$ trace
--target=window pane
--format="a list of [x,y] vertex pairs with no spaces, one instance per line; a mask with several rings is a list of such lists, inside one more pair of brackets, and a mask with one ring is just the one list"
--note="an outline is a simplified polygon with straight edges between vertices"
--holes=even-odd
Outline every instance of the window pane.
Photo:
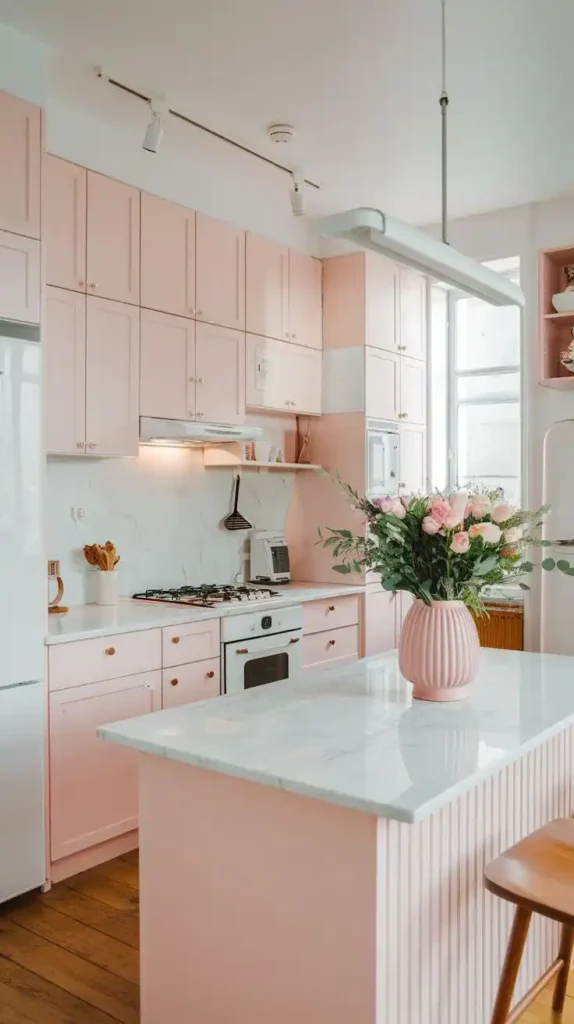
[[431,482],[433,488],[445,489],[447,485],[448,389],[447,336],[447,293],[443,288],[431,287],[431,378],[430,401],[431,433]]
[[459,377],[457,384],[457,394],[459,399],[473,399],[497,395],[503,395],[520,399],[520,373],[509,374],[487,374],[474,377]]
[[474,297],[463,297],[455,301],[455,337],[456,341],[455,364],[457,370],[465,370],[501,366],[520,365],[520,311],[518,306],[496,307]]
[[458,410],[457,482],[459,486],[482,483],[504,488],[506,499],[520,505],[520,476],[521,454],[520,431],[520,407],[518,402],[502,403],[460,404]]

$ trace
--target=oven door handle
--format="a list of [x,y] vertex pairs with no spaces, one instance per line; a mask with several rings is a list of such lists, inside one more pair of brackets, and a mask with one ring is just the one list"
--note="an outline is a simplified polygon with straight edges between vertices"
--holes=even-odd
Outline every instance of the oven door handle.
[[[260,653],[266,656],[272,653],[277,650],[280,650],[292,644],[299,643],[301,638],[299,637],[295,637],[289,639],[288,643],[284,644],[278,645],[274,647],[268,651],[254,652],[255,653]],[[245,655],[250,653],[249,648],[241,648],[236,650],[236,654],[241,655]]]

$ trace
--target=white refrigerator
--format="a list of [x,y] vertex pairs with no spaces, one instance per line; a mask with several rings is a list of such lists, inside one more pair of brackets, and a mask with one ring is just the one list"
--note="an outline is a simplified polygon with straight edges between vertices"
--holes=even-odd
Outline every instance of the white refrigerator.
[[44,776],[45,708],[43,676],[46,591],[41,520],[43,461],[41,438],[41,351],[37,328],[0,322],[0,903],[45,883]]
[[[574,420],[569,419],[556,422],[549,428],[544,440],[543,459],[543,501],[551,505],[551,511],[543,531],[543,537],[554,542],[554,546],[544,548],[542,556],[567,561],[574,566]],[[574,655],[574,577],[564,575],[559,571],[555,570],[551,572],[542,572],[541,589],[541,650],[546,653]]]

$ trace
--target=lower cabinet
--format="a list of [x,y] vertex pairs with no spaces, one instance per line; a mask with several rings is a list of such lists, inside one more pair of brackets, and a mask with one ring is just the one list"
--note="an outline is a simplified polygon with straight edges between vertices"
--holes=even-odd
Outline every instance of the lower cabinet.
[[50,772],[50,810],[51,860],[55,861],[133,830],[138,826],[137,760],[134,752],[126,748],[104,742],[97,737],[98,726],[144,714],[161,708],[161,672],[153,671],[136,675],[52,691],[49,706],[50,736],[49,768]]
[[405,592],[400,592],[395,595],[382,589],[379,585],[372,585],[366,590],[364,598],[364,656],[369,657],[388,652],[397,648],[401,630],[405,617],[413,602],[413,596]]
[[170,708],[219,696],[221,683],[220,676],[220,657],[213,659],[164,669],[162,676],[162,708]]
[[359,625],[352,625],[328,631],[310,634],[303,637],[303,668],[317,667],[333,663],[337,663],[358,658],[359,654]]

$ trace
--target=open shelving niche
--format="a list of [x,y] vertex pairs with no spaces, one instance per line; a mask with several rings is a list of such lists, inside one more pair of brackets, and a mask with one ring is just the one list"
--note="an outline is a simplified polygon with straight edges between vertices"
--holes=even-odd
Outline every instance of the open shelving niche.
[[247,423],[264,428],[263,448],[273,446],[283,452],[284,461],[250,460],[244,459],[245,444],[232,442],[209,446],[203,449],[204,467],[208,469],[237,468],[248,470],[280,472],[288,473],[302,471],[318,471],[322,468],[317,464],[296,463],[297,447],[297,422],[295,417],[269,413],[256,414],[248,413]]
[[560,353],[567,349],[573,339],[572,330],[574,326],[574,310],[560,313],[555,310],[552,301],[552,296],[564,289],[566,279],[564,271],[565,265],[574,264],[574,246],[541,251],[539,271],[540,347],[540,385],[559,390],[567,390],[574,389],[574,374],[570,373],[560,362]]

